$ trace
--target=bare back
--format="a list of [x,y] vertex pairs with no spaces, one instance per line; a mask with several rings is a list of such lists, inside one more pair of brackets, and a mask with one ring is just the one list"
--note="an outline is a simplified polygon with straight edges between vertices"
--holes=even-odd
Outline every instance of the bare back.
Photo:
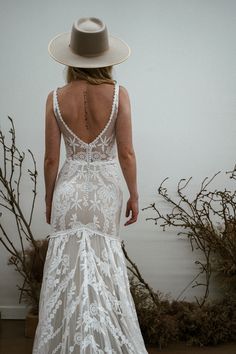
[[90,84],[85,80],[80,80],[78,81],[74,81],[63,87],[58,89],[57,93],[61,114],[65,122],[74,133],[82,140],[87,143],[91,143],[105,127],[109,119],[111,113],[114,96],[114,85],[108,84],[104,84],[94,85]]

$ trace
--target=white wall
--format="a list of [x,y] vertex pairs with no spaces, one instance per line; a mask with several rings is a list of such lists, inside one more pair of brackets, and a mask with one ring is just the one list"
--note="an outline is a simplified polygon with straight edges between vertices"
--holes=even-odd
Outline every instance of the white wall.
[[[236,51],[235,44],[236,22],[236,2],[232,0],[154,0],[142,1],[128,0],[113,1],[103,0],[69,1],[52,1],[9,0],[1,3],[0,16],[1,45],[0,66],[0,77],[1,127],[7,134],[10,127],[7,115],[13,117],[17,133],[17,145],[24,150],[31,149],[36,159],[38,171],[38,192],[33,223],[33,230],[37,238],[45,237],[50,230],[44,219],[44,192],[43,169],[44,145],[44,119],[45,101],[49,91],[64,84],[63,66],[53,61],[47,53],[47,46],[50,39],[59,32],[70,31],[73,21],[82,16],[97,16],[105,21],[111,33],[124,39],[130,45],[132,52],[130,59],[115,68],[115,78],[129,90],[132,106],[133,136],[137,159],[140,202],[140,214],[138,223],[121,228],[121,237],[125,240],[128,253],[138,265],[145,279],[156,289],[168,292],[175,298],[198,271],[194,264],[197,254],[192,254],[188,241],[179,239],[176,231],[165,233],[151,222],[144,221],[151,213],[141,209],[157,199],[157,188],[163,179],[169,175],[168,189],[174,196],[178,179],[194,176],[189,193],[194,193],[205,176],[212,176],[215,172],[233,169],[235,161],[236,109]],[[16,287],[19,278],[14,270],[6,264],[8,255],[0,244],[0,309],[5,317],[22,316],[22,309],[18,303],[18,293]],[[25,208],[29,207],[30,188],[25,183],[22,193]],[[184,296],[191,301],[194,295],[201,295],[202,289],[187,290]],[[8,231],[13,232],[12,218],[6,217],[4,222]],[[222,173],[216,180],[216,186],[222,187],[226,180]],[[61,162],[66,157],[62,146]],[[122,225],[126,222],[123,209]],[[125,196],[129,195],[124,182]]]

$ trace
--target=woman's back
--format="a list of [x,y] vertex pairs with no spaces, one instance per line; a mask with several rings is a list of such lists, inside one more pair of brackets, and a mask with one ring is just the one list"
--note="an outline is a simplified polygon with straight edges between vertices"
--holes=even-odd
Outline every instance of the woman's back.
[[68,126],[74,133],[77,136],[86,143],[91,143],[96,138],[106,125],[108,122],[111,114],[114,97],[114,85],[107,83],[97,85],[89,84],[86,80],[72,81],[72,82],[57,90],[57,94],[58,102],[63,119]]
[[116,158],[115,129],[115,125],[118,111],[119,99],[119,86],[117,82],[112,85],[101,85],[94,86],[81,82],[76,83],[54,90],[53,95],[53,103],[54,113],[64,138],[66,150],[66,157],[74,159],[84,160],[88,162],[104,160],[110,160]]

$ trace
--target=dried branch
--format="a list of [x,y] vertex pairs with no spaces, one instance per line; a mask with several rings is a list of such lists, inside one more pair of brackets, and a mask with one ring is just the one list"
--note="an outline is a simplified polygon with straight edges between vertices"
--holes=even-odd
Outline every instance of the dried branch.
[[138,280],[147,290],[151,297],[153,301],[156,305],[159,305],[159,300],[156,293],[153,290],[149,285],[144,279],[141,274],[136,264],[131,260],[126,251],[124,242],[122,239],[121,245],[125,256],[129,263],[130,263],[131,267],[129,266],[127,267],[130,271]]
[[[31,302],[35,305],[39,299],[39,295],[35,287],[31,270],[28,266],[26,255],[27,251],[24,246],[24,240],[28,241],[31,246],[32,244],[34,251],[32,257],[36,257],[40,252],[38,243],[35,239],[32,232],[31,227],[36,196],[37,178],[36,162],[32,152],[28,149],[29,152],[33,161],[33,170],[28,169],[28,174],[33,184],[33,196],[29,216],[29,221],[21,206],[20,190],[20,186],[24,170],[23,163],[25,159],[25,152],[20,152],[16,145],[16,137],[14,124],[12,118],[8,116],[11,124],[11,127],[9,131],[11,138],[11,143],[8,145],[2,131],[0,131],[0,144],[3,156],[2,165],[0,168],[0,197],[2,201],[0,204],[3,210],[11,214],[14,218],[16,225],[17,233],[21,247],[21,251],[18,252],[12,241],[12,235],[10,236],[7,232],[3,224],[3,213],[0,214],[0,230],[2,235],[0,238],[0,242],[10,254],[9,264],[14,265],[16,269],[23,278],[24,282],[22,287],[18,287],[20,291],[20,301],[21,301],[23,293],[26,293]],[[15,238],[16,233],[12,234]]]
[[[200,270],[198,274],[181,292],[178,298],[186,291],[189,286],[196,282],[192,287],[199,286],[205,286],[205,291],[201,302],[196,298],[199,306],[203,306],[209,294],[209,286],[213,268],[212,266],[214,255],[218,254],[218,260],[214,265],[219,269],[219,265],[227,259],[227,266],[230,262],[230,269],[236,267],[236,191],[225,190],[221,191],[217,190],[211,191],[208,190],[211,183],[221,171],[219,171],[210,178],[206,176],[201,184],[200,189],[192,201],[183,193],[192,178],[191,176],[188,180],[182,179],[178,182],[177,189],[177,201],[172,198],[168,195],[167,188],[163,186],[168,177],[163,180],[158,189],[158,193],[172,208],[170,212],[166,213],[162,213],[155,202],[146,207],[141,210],[153,209],[157,215],[153,217],[147,217],[146,220],[153,220],[156,226],[159,222],[164,232],[167,226],[179,227],[187,231],[181,231],[177,234],[187,236],[190,242],[192,250],[199,249],[204,257],[204,262],[198,261],[194,262],[200,266]],[[200,283],[196,281],[200,274],[205,274],[205,283]],[[216,223],[222,224],[222,231],[217,230]],[[231,174],[231,179],[236,176],[235,167]]]

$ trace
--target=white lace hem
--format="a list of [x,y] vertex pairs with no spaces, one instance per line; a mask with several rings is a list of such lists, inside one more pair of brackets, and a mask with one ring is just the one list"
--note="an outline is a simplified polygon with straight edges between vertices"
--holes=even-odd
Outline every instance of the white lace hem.
[[[74,229],[56,232],[49,243],[45,263],[42,287],[40,296],[39,313],[39,321],[34,341],[33,354],[96,354],[147,354],[140,329],[135,307],[130,291],[125,258],[121,247],[120,240],[105,234],[97,232],[86,227],[79,227]],[[74,233],[75,237],[71,237]]]

